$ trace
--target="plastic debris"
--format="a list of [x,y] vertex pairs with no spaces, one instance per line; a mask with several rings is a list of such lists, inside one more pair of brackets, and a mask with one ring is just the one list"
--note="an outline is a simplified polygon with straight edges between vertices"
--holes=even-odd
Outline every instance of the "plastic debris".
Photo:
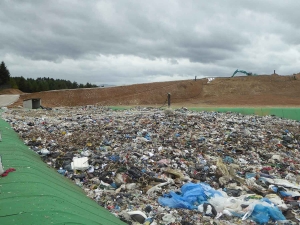
[[57,170],[57,172],[70,179],[85,191],[86,195],[128,224],[167,224],[171,225],[180,224],[188,225],[195,224],[298,224],[300,220],[299,206],[300,196],[300,156],[300,122],[269,116],[261,117],[253,115],[243,115],[234,113],[194,112],[183,108],[175,110],[137,107],[129,110],[115,111],[101,106],[91,106],[87,107],[57,108],[50,110],[34,110],[27,111],[7,109],[1,115],[6,120],[32,150],[40,155],[43,161]]
[[128,212],[128,213],[134,221],[136,221],[140,223],[141,224],[143,224],[147,218],[147,217],[143,212],[139,211],[132,211]]
[[2,163],[2,157],[0,154],[0,174],[1,176],[4,172],[4,169]]
[[87,170],[89,167],[88,161],[88,157],[84,157],[80,158],[74,157],[73,159],[73,163],[72,161],[71,166],[72,170]]
[[8,173],[16,171],[16,169],[12,168],[10,168],[6,170],[1,174],[1,177],[5,177],[9,174]]

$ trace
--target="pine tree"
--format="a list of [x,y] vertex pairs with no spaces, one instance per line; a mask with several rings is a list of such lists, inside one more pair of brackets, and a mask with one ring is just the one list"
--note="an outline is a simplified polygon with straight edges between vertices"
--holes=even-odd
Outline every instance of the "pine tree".
[[10,73],[8,69],[7,69],[5,64],[2,60],[0,67],[0,85],[8,84],[10,81]]
[[15,79],[11,77],[10,80],[10,84],[11,88],[16,89],[18,89],[18,87],[17,83]]
[[17,84],[18,86],[21,91],[26,92],[28,91],[27,88],[28,85],[27,84],[26,79],[22,76],[18,79]]

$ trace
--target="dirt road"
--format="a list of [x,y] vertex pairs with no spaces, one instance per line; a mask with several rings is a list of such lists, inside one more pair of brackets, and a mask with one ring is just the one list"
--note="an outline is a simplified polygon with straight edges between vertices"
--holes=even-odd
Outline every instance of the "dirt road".
[[18,100],[20,96],[21,95],[0,95],[0,107],[8,106],[12,104]]

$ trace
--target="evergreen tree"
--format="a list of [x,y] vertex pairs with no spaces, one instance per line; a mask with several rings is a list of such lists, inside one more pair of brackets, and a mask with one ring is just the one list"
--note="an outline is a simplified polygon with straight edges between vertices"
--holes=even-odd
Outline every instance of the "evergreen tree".
[[30,78],[25,79],[24,77],[11,77],[9,83],[11,87],[15,88],[19,88],[21,91],[29,93],[36,92],[54,90],[65,89],[69,89],[86,88],[99,87],[96,85],[92,84],[88,82],[84,85],[85,84],[78,84],[76,81],[72,82],[67,80],[59,79],[48,78],[44,77],[45,78],[40,78],[40,77],[36,79]]
[[18,89],[18,87],[17,83],[15,79],[11,77],[10,80],[10,84],[11,88],[16,89]]
[[7,84],[10,82],[10,73],[8,69],[7,69],[5,64],[2,60],[0,67],[0,85]]
[[77,82],[74,81],[72,84],[72,89],[75,89],[79,87]]
[[87,82],[85,86],[83,87],[87,88],[91,88],[93,86],[91,84]]
[[43,81],[43,83],[42,81],[40,85],[41,91],[49,91],[49,83],[48,85],[47,81]]
[[18,86],[21,91],[26,92],[27,90],[27,84],[25,78],[22,76],[16,81]]

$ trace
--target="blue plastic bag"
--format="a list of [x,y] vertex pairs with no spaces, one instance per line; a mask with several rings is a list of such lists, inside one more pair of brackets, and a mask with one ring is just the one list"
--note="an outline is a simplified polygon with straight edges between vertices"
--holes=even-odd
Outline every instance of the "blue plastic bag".
[[263,224],[267,223],[270,219],[273,221],[286,220],[286,219],[278,207],[274,206],[269,199],[265,198],[264,198],[259,201],[262,202],[255,205],[254,206],[252,212],[249,213],[244,216],[244,219],[248,218],[248,216],[257,223],[259,224]]
[[195,183],[187,183],[181,187],[181,194],[177,194],[174,192],[170,192],[169,195],[165,195],[164,197],[160,197],[158,200],[159,204],[163,206],[167,206],[171,208],[176,208],[197,209],[198,205],[202,204],[207,201],[210,197],[212,197],[216,195],[222,196],[222,194],[218,191],[217,191],[212,188],[207,184],[203,183],[193,184]]

